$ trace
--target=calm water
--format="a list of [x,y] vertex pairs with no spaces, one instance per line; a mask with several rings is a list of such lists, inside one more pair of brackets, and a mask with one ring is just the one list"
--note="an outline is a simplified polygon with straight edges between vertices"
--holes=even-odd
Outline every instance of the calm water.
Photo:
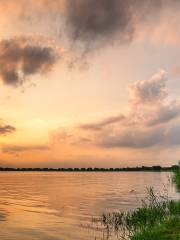
[[140,200],[145,196],[146,186],[155,186],[156,191],[162,191],[164,185],[168,187],[170,197],[177,198],[179,197],[174,188],[169,182],[170,173],[145,173],[141,172],[137,173],[133,172],[109,173],[79,173],[31,172],[27,173],[19,172],[9,172],[6,173],[0,172],[0,239],[5,240],[86,240],[98,238],[101,233],[91,228],[92,224],[92,217],[101,215],[104,211],[125,210],[134,208],[140,205]]

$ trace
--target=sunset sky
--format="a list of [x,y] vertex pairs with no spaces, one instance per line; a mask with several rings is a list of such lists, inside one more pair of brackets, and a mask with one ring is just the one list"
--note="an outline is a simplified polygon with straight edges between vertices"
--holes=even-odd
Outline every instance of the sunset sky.
[[0,127],[0,165],[18,167],[116,167],[150,165],[162,165],[166,166],[177,163],[180,158],[180,14],[180,1],[176,0],[13,0],[0,0],[0,103],[1,108]]

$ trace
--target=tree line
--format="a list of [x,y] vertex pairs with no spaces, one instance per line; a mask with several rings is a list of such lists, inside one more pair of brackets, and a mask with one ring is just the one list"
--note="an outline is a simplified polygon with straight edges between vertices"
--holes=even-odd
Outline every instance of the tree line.
[[94,168],[90,167],[86,168],[20,168],[4,167],[0,167],[0,171],[46,171],[71,172],[112,172],[131,171],[174,171],[178,169],[179,169],[179,165],[174,165],[167,167],[163,167],[158,165],[156,166],[150,166],[132,167],[114,168]]

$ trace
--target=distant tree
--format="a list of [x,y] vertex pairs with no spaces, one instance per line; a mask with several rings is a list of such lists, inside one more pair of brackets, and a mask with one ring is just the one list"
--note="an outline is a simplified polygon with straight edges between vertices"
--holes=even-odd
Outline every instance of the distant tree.
[[174,172],[175,169],[175,171],[179,169],[179,165],[172,165],[171,167]]
[[154,169],[152,170],[159,171],[163,168],[160,166],[153,166],[152,168]]

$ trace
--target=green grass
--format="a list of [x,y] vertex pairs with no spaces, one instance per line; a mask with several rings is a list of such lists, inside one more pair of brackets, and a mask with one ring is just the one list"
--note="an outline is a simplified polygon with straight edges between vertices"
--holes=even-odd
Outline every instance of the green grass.
[[142,202],[142,206],[134,211],[122,212],[117,212],[105,214],[104,213],[101,219],[101,222],[106,229],[108,233],[112,232],[118,235],[118,239],[143,240],[180,240],[180,201],[176,201],[170,200],[165,196],[158,196],[154,194],[153,188],[148,189],[148,190],[148,195],[146,199]]
[[135,240],[180,240],[180,218],[176,217],[166,220],[162,223],[150,229],[145,229],[147,230],[143,231],[142,232],[137,234],[130,239]]

